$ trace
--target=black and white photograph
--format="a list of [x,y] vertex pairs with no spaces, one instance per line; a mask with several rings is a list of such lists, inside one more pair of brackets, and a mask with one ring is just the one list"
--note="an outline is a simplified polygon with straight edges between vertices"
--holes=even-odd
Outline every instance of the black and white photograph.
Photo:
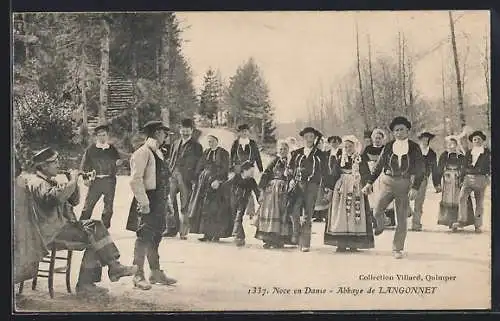
[[490,11],[249,11],[33,12],[13,13],[11,30],[12,80],[11,149],[12,177],[12,308],[14,312],[135,312],[433,310],[491,309],[491,114]]

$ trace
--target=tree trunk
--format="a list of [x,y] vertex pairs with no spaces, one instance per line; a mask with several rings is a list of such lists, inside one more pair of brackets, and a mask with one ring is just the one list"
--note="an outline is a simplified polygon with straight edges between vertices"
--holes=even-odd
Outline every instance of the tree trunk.
[[369,73],[370,81],[371,93],[373,108],[374,112],[377,113],[376,109],[376,105],[374,89],[374,84],[372,68],[372,60],[371,47],[371,43],[369,35],[368,36],[368,49],[369,55],[368,59],[369,67]]
[[366,108],[364,98],[363,87],[361,75],[360,60],[359,39],[359,37],[358,26],[356,22],[356,42],[357,64],[357,68],[359,84],[360,95],[362,111],[364,119],[364,124],[365,130],[369,130],[368,116],[366,112]]
[[[85,52],[84,48],[82,48],[82,52],[80,69],[79,78],[79,85],[81,92],[81,98],[80,103],[81,101],[82,115],[82,122],[83,132],[87,136],[88,136],[88,121],[87,98],[86,94],[85,67]],[[86,143],[87,138],[88,137],[83,137],[84,142]]]
[[[450,135],[448,134],[447,128],[448,112],[446,104],[445,80],[444,63],[443,58],[441,53],[441,60],[442,68],[441,73],[442,93],[442,97],[443,117],[443,132],[444,136]],[[443,141],[444,147],[446,147],[446,141]]]
[[101,22],[103,30],[103,34],[101,40],[101,55],[100,78],[100,96],[99,117],[99,121],[102,123],[106,121],[106,114],[108,103],[108,89],[109,67],[109,49],[110,43],[109,39],[110,29],[108,24],[105,19],[101,19]]
[[[134,134],[138,132],[139,130],[138,107],[137,103],[136,102],[133,106],[132,110],[131,121],[131,125],[132,133]],[[134,84],[137,84],[138,78],[137,67],[137,63],[136,50],[134,44],[132,47],[132,51],[131,56],[132,54],[131,65],[131,70]]]
[[487,103],[486,116],[488,129],[491,130],[491,122],[490,118],[491,106],[491,98],[490,77],[490,70],[489,66],[490,62],[489,56],[489,48],[488,44],[489,38],[485,36],[485,51],[483,64],[485,81],[485,86],[487,97]]
[[464,110],[463,96],[460,69],[458,55],[456,41],[454,24],[452,14],[450,10],[448,13],[449,15],[450,27],[452,46],[452,50],[454,58],[455,69],[456,75],[457,95],[459,112],[460,124],[462,128],[466,126],[466,122]]

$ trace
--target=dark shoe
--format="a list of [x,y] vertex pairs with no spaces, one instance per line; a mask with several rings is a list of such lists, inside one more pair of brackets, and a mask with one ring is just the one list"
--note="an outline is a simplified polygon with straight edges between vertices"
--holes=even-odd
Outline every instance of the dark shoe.
[[197,239],[201,242],[205,242],[210,241],[210,239],[205,237],[201,237],[203,238],[199,238]]
[[475,227],[475,233],[479,233],[477,234],[482,233],[482,229],[479,227]]
[[243,239],[235,239],[235,243],[237,247],[241,247],[245,245],[245,240]]
[[213,242],[219,242],[219,238],[217,237],[215,237],[210,240]]
[[187,236],[182,235],[181,237],[180,235],[180,239],[183,240],[187,240],[188,239]]
[[178,233],[177,231],[173,230],[169,230],[165,231],[162,235],[164,237],[175,237]]
[[152,288],[151,284],[150,284],[145,280],[144,276],[140,275],[136,275],[135,277],[134,275],[133,281],[134,287],[143,290],[149,290]]
[[156,283],[164,285],[172,285],[178,282],[174,279],[167,276],[166,275],[163,270],[153,270],[152,272],[151,270],[151,275],[149,278],[149,282],[152,284],[156,284]]
[[268,243],[264,243],[263,246],[264,249],[270,249],[271,247],[272,246]]
[[422,231],[422,227],[411,227],[410,230],[411,231],[419,232]]
[[353,252],[359,252],[359,249],[353,247],[348,249],[350,250],[348,251]]
[[273,246],[276,248],[284,248],[284,244],[282,243],[278,243]]
[[308,247],[301,247],[300,250],[302,252],[309,252],[310,250],[310,248]]
[[347,252],[347,249],[344,247],[337,247],[336,250],[336,252],[342,253],[343,252]]
[[125,266],[119,263],[115,263],[115,264],[110,265],[108,271],[108,275],[111,282],[117,282],[121,277],[132,276],[136,274],[139,267],[135,266]]
[[109,290],[105,288],[96,286],[93,282],[89,284],[77,284],[76,288],[76,292],[78,296],[90,296],[90,297],[94,296],[98,296],[106,294],[110,291]]

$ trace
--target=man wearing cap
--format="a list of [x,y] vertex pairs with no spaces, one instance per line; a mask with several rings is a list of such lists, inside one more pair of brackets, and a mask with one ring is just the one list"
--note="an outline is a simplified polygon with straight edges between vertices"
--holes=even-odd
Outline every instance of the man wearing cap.
[[472,144],[472,148],[466,152],[465,159],[465,167],[463,181],[459,196],[459,203],[458,222],[454,223],[452,227],[454,231],[466,225],[468,209],[467,202],[471,192],[474,192],[476,202],[475,217],[475,231],[480,234],[483,220],[485,190],[489,182],[491,168],[491,152],[484,144],[487,136],[481,131],[473,131],[468,138]]
[[410,210],[410,200],[414,200],[417,194],[425,174],[425,166],[423,157],[420,148],[418,144],[408,139],[411,124],[405,117],[399,116],[394,118],[389,127],[392,132],[395,139],[384,146],[382,153],[374,167],[365,187],[363,187],[363,192],[367,193],[371,193],[373,184],[384,170],[385,175],[381,177],[382,179],[382,184],[379,198],[374,210],[374,214],[376,221],[375,235],[380,235],[384,230],[384,212],[388,205],[394,200],[395,204],[397,221],[393,242],[393,254],[395,258],[399,259],[403,257],[403,253],[404,245],[407,233],[407,221]]
[[33,202],[32,209],[36,218],[43,244],[46,248],[55,243],[59,247],[76,250],[85,249],[80,269],[76,290],[79,295],[93,295],[106,293],[107,289],[98,287],[94,284],[101,281],[102,266],[107,265],[109,278],[113,282],[118,281],[121,277],[134,275],[138,268],[126,266],[119,263],[120,253],[108,232],[101,221],[91,220],[77,220],[72,208],[79,203],[78,171],[72,170],[67,174],[68,182],[64,184],[58,183],[55,178],[59,171],[58,153],[49,147],[33,155],[33,162],[37,173],[27,180],[27,189]]
[[113,145],[108,142],[108,138],[109,125],[105,124],[100,124],[94,130],[96,138],[96,142],[92,144],[86,149],[82,158],[80,169],[83,172],[88,172],[95,171],[96,175],[93,181],[87,179],[83,181],[89,188],[82,211],[80,219],[90,219],[96,204],[103,194],[103,204],[102,221],[106,228],[110,228],[113,211],[113,206],[115,194],[117,166],[123,164],[118,151]]
[[[203,154],[203,149],[200,143],[195,140],[192,136],[194,128],[193,120],[189,119],[185,119],[181,121],[180,135],[182,137],[173,144],[169,158],[169,168],[171,172],[170,185],[170,197],[173,204],[177,204],[179,208],[174,211],[176,226],[168,228],[168,236],[175,236],[178,232],[181,239],[186,240],[189,232],[189,227],[188,208],[193,186],[197,179],[195,170]],[[176,203],[177,198],[177,194],[180,194],[180,204]]]
[[363,149],[364,149],[368,146],[372,144],[372,138],[371,140],[372,135],[372,131],[370,130],[365,130],[364,133],[364,138]]
[[328,175],[327,164],[324,153],[317,149],[316,143],[323,136],[319,131],[311,127],[306,127],[299,134],[305,139],[305,146],[292,152],[289,167],[291,171],[292,179],[289,191],[289,198],[292,202],[291,207],[292,223],[293,227],[292,236],[292,243],[298,243],[299,249],[303,252],[308,252],[310,248],[312,217],[322,177]]
[[422,227],[421,220],[428,182],[429,175],[431,175],[436,194],[441,192],[441,187],[440,176],[437,163],[437,156],[434,150],[429,146],[431,140],[436,136],[428,132],[422,132],[418,137],[425,165],[425,170],[424,177],[417,194],[415,198],[412,219],[412,225],[410,230],[415,231],[421,231]]
[[[135,232],[137,237],[134,248],[134,265],[139,266],[133,281],[135,287],[144,290],[151,290],[151,284],[171,285],[177,283],[175,279],[168,277],[160,267],[158,248],[164,231],[166,227],[166,211],[168,192],[168,180],[169,176],[168,163],[160,148],[170,130],[160,121],[152,121],[145,124],[143,129],[147,137],[145,143],[132,154],[130,162],[131,170],[131,179],[130,184],[134,197],[130,209],[126,229]],[[147,284],[144,274],[144,266],[146,256],[149,263],[151,274]]]

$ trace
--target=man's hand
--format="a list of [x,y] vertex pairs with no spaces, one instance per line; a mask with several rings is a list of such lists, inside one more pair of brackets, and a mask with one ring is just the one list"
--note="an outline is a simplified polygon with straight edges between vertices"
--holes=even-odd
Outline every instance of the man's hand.
[[367,183],[361,190],[362,193],[366,195],[368,195],[372,193],[373,191],[373,185],[369,183]]
[[119,160],[116,160],[116,166],[120,166],[124,164],[122,163],[125,162],[121,159],[117,159]]
[[436,194],[437,193],[441,193],[442,191],[442,190],[441,186],[437,186],[435,189]]
[[228,175],[228,180],[230,180],[234,178],[236,174],[234,172],[230,172]]
[[234,168],[234,172],[237,174],[241,173],[241,166],[239,165],[235,165]]
[[150,211],[149,204],[138,204],[137,209],[138,207],[138,212],[141,214],[149,214]]
[[413,188],[411,188],[408,194],[409,200],[411,201],[415,200],[416,197],[418,193],[418,190],[417,190]]
[[217,180],[216,180],[212,182],[211,185],[212,189],[218,189],[220,185],[220,182]]

